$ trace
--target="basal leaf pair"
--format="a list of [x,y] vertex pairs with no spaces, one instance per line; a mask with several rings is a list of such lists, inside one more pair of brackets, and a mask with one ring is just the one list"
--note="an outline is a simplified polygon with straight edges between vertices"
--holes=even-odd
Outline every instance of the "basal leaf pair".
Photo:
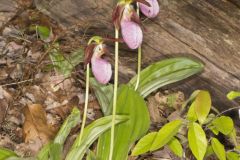
[[[142,107],[138,102],[142,101],[139,95],[139,100],[135,99],[130,95],[138,95],[139,93],[145,97],[153,91],[161,87],[174,82],[179,81],[197,73],[202,70],[202,64],[196,61],[190,59],[184,58],[174,58],[161,61],[151,65],[145,69],[141,73],[141,77],[143,77],[143,82],[145,83],[140,83],[139,89],[135,93],[133,89],[135,85],[136,81],[136,76],[129,82],[128,87],[126,85],[123,90],[121,86],[118,96],[118,104],[117,106],[122,108],[122,111],[124,111],[124,107],[121,107],[120,103],[125,103],[125,107],[132,108],[132,111],[127,114],[132,115],[138,119],[133,121],[138,121],[144,124],[143,117],[148,117],[148,113],[144,112],[140,113],[136,112],[141,108],[142,111],[146,110],[146,106]],[[117,127],[122,129],[116,129],[116,133],[115,140],[116,141],[115,146],[114,153],[116,160],[121,160],[125,159],[134,141],[136,141],[139,137],[139,136],[133,141],[128,142],[121,139],[118,135],[123,135],[127,139],[130,134],[125,134],[130,131],[138,133],[136,129],[129,127],[131,128],[121,128],[122,124]],[[113,94],[110,93],[112,87],[111,85],[107,86],[103,86],[95,82],[93,82],[96,86],[94,87],[96,96],[101,104],[107,105],[109,107],[103,106],[100,107],[104,108],[105,113],[111,113],[111,105],[109,97]],[[100,137],[98,145],[97,155],[104,160],[107,159],[109,153],[108,152],[109,148],[108,144],[110,143],[109,140],[110,135],[106,133]],[[168,141],[169,148],[176,152],[176,154],[180,155],[182,151],[178,149],[179,143],[171,136]],[[143,130],[145,131],[138,135],[143,135],[147,130]],[[120,98],[124,96],[128,97],[126,99]],[[125,91],[127,88],[131,94]],[[116,143],[122,141],[126,143]],[[118,152],[119,156],[115,156]],[[122,112],[117,112],[118,115]],[[121,93],[124,91],[126,93]],[[130,116],[130,121],[132,116]],[[121,157],[120,155],[125,155]]]
[[[125,114],[129,116],[129,120],[127,122],[120,125],[115,128],[114,148],[113,153],[114,160],[123,160],[127,159],[130,148],[134,143],[137,139],[141,138],[148,130],[150,125],[150,119],[146,104],[145,103],[143,98],[132,88],[126,85],[122,85],[119,89],[118,97],[117,102],[117,109],[116,113],[119,115]],[[105,132],[100,138],[98,142],[97,155],[97,157],[101,159],[102,160],[108,159],[109,155],[110,147],[109,149],[110,139],[110,132]]]
[[[37,159],[42,160],[47,160],[49,159],[54,160],[58,160],[63,159],[62,151],[64,143],[72,128],[76,126],[80,121],[80,112],[78,109],[74,108],[72,112],[69,116],[65,121],[54,140],[54,141],[43,147],[43,148],[39,153],[37,156]],[[111,125],[111,117],[113,116],[108,116],[99,119],[95,121],[89,125],[85,128],[83,134],[82,142],[79,146],[78,143],[79,139],[79,135],[75,142],[69,151],[67,155],[66,159],[74,159],[78,160],[81,159],[88,150],[89,147],[101,134],[109,129]],[[122,123],[128,120],[128,116],[126,115],[120,115],[122,116],[117,116],[116,119],[115,123],[116,125],[120,123]]]

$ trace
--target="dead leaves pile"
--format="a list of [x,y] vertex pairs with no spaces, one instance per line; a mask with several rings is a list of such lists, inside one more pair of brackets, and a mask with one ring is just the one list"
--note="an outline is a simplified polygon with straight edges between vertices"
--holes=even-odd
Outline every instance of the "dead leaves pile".
[[24,137],[25,143],[29,144],[29,147],[36,153],[43,145],[48,143],[49,141],[53,139],[56,133],[56,130],[51,126],[47,123],[47,118],[46,113],[44,109],[41,105],[37,104],[32,104],[34,105],[29,105],[29,106],[25,108],[24,112],[25,118],[24,126],[23,127]]

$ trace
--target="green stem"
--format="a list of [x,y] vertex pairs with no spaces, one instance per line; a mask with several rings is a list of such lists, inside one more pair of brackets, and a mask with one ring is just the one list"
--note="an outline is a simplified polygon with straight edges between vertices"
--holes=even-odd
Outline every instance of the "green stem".
[[[112,119],[111,132],[110,149],[109,160],[112,160],[113,155],[114,143],[114,139],[115,123],[116,114],[117,98],[118,81],[118,61],[119,55],[118,57],[119,53],[119,44],[116,40],[115,45],[115,65],[114,82],[114,87],[113,102]],[[119,30],[117,29],[115,29],[115,38],[118,39],[119,37]]]
[[137,90],[140,82],[140,78],[141,68],[141,56],[142,58],[141,49],[142,51],[141,45],[138,49],[138,60],[137,73],[137,79],[136,83],[135,90]]
[[79,139],[79,141],[77,143],[78,147],[81,143],[81,142],[83,134],[84,128],[86,123],[87,111],[88,105],[89,89],[89,78],[90,70],[89,63],[87,64],[86,77],[86,84],[85,101],[84,110],[82,123],[81,128]]
[[[137,90],[140,82],[140,78],[141,68],[141,64],[142,52],[141,54],[142,50],[142,46],[140,45],[138,49],[138,58],[137,73],[137,79],[136,83],[135,90]],[[139,3],[137,3],[137,14],[140,15],[139,7]]]

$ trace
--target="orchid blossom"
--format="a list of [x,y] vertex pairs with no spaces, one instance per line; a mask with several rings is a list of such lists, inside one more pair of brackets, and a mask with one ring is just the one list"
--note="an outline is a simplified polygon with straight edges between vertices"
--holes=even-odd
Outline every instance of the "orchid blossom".
[[80,134],[79,138],[78,143],[81,143],[81,141],[83,134],[84,129],[86,121],[88,104],[89,88],[90,65],[89,63],[91,62],[92,70],[93,74],[98,82],[102,84],[105,84],[109,82],[111,78],[112,74],[111,64],[105,60],[101,58],[104,53],[105,55],[106,50],[106,46],[107,45],[103,44],[103,41],[101,37],[96,36],[92,38],[89,41],[88,45],[85,50],[85,57],[84,62],[87,69],[86,72],[86,88],[85,101],[83,117]]
[[157,0],[146,0],[146,3],[147,1],[150,5],[151,6],[141,3],[139,3],[139,6],[141,11],[145,16],[149,18],[153,18],[157,16],[160,10],[160,8]]
[[115,26],[118,30],[121,28],[121,31],[123,39],[130,49],[137,49],[142,43],[143,37],[143,33],[140,26],[140,21],[139,17],[130,2],[119,2],[113,13],[113,22]]
[[[111,64],[101,57],[107,52],[106,46],[103,42],[102,38],[98,37],[93,37],[96,39],[94,40],[91,39],[89,45],[86,47],[85,52],[85,65],[89,63],[91,60],[91,65],[93,74],[97,81],[102,84],[107,84],[110,80],[112,75],[112,71]],[[96,41],[93,43],[91,42]]]
[[141,12],[149,18],[153,18],[156,17],[159,12],[159,5],[157,0],[121,0],[117,5],[114,11],[112,16],[113,22],[115,26],[118,30],[121,28],[122,37],[129,48],[133,49],[137,49],[142,43],[143,39],[143,34],[142,30],[140,26],[141,22],[139,16],[136,12],[132,4],[132,2],[136,1],[139,5]]

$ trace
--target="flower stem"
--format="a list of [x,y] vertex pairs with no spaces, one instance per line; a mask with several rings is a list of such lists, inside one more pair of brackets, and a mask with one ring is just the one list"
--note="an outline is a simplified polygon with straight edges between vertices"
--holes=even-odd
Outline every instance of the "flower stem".
[[[112,160],[113,155],[114,143],[114,139],[115,123],[116,113],[117,101],[117,97],[118,81],[118,61],[119,55],[118,57],[119,53],[119,43],[117,40],[115,43],[115,64],[114,83],[114,87],[113,102],[112,119],[111,132],[110,147],[109,160]],[[119,30],[117,29],[115,29],[115,38],[118,39],[119,37]]]
[[137,74],[137,82],[136,80],[135,90],[137,90],[140,82],[140,78],[141,68],[141,56],[142,58],[141,50],[142,50],[141,46],[139,46],[138,51],[138,59]]
[[89,74],[90,70],[89,63],[87,64],[86,77],[86,84],[85,101],[84,110],[82,123],[81,128],[79,139],[80,140],[76,143],[78,143],[77,145],[79,146],[81,142],[83,134],[84,128],[86,123],[87,111],[88,105],[89,89],[89,76],[90,78]]
[[[140,45],[138,49],[138,58],[137,73],[137,79],[135,87],[135,90],[137,90],[140,82],[140,76],[141,70],[141,66],[142,52],[141,54],[142,50],[142,46]],[[137,13],[140,17],[139,3],[137,3]]]

